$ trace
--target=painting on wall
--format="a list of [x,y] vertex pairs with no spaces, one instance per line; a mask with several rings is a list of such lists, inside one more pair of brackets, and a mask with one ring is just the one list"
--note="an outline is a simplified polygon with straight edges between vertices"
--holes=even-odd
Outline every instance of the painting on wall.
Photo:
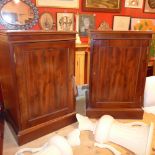
[[111,30],[110,26],[109,25],[106,21],[103,20],[100,24],[98,28],[96,29],[100,31]]
[[91,29],[95,29],[95,16],[90,14],[80,14],[79,17],[79,35],[82,36],[88,36],[88,31]]
[[129,16],[114,16],[113,23],[113,30],[124,31],[125,31],[129,30],[131,17]]
[[146,13],[155,13],[155,0],[145,0],[144,11]]
[[36,3],[37,7],[47,7],[62,8],[79,8],[79,0],[36,0]]
[[142,8],[143,4],[143,0],[125,0],[125,7],[134,8]]
[[150,19],[136,18],[132,18],[131,21],[131,30],[142,31],[155,31],[155,19]]
[[83,5],[82,6],[84,11],[93,11],[97,12],[95,11],[110,12],[120,12],[121,6],[121,0],[83,0],[82,3]]
[[74,14],[72,13],[57,13],[57,31],[73,31],[74,29]]
[[46,30],[53,30],[55,23],[54,22],[53,15],[52,17],[51,13],[46,12],[42,14],[41,15],[39,21],[39,22],[41,29]]

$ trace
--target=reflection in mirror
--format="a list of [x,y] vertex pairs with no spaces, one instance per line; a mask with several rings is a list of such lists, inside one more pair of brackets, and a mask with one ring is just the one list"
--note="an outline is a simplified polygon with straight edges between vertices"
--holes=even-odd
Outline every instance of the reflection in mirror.
[[14,24],[23,25],[32,21],[34,17],[34,14],[32,8],[23,2],[21,1],[20,0],[17,4],[13,1],[8,2],[6,5],[4,5],[1,11],[2,18],[10,24]]
[[4,25],[7,29],[28,29],[30,28],[38,22],[38,11],[36,7],[34,5],[30,0],[10,0],[2,0],[1,4],[0,5],[0,24]]

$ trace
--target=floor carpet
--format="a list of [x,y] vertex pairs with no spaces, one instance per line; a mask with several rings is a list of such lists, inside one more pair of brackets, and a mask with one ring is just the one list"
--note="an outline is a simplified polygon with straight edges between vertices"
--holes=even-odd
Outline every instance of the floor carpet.
[[[65,136],[74,129],[78,127],[78,124],[76,123],[72,124],[61,129],[51,133],[33,141],[28,143],[24,145],[19,147],[16,142],[9,128],[7,123],[5,122],[4,138],[3,151],[3,155],[14,155],[16,151],[22,148],[29,147],[39,147],[41,146],[49,140],[49,138],[56,134],[58,134],[64,136]],[[94,140],[93,133],[88,131],[82,131],[80,135],[81,142],[80,146],[73,147],[73,151],[74,155],[113,155],[112,152],[107,149],[102,149],[95,147],[94,146]],[[85,115],[85,99],[82,97],[78,98],[77,99],[77,103],[76,107],[77,111],[78,112],[84,115]],[[146,123],[148,123],[153,122],[155,125],[155,115],[151,114],[145,113],[142,121]],[[122,154],[123,155],[135,155],[132,152],[118,145],[111,143],[110,144],[119,150]],[[149,155],[155,155],[155,128],[154,131],[153,139],[151,154]],[[129,122],[138,121],[136,120],[119,120],[118,121],[125,122]],[[30,155],[28,153],[24,155]],[[133,140],[134,142],[134,138],[133,136]]]

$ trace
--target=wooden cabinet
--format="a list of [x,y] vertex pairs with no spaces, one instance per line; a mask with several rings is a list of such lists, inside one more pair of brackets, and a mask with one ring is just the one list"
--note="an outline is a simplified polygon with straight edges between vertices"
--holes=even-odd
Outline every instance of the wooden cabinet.
[[3,108],[3,99],[1,89],[1,83],[0,85],[0,116],[1,118],[1,113],[2,113],[4,109]]
[[74,103],[75,101],[74,97],[72,79],[74,75],[74,69],[75,39],[75,33],[71,32],[70,33],[60,32],[31,31],[30,31],[9,31],[5,32],[1,32],[0,35],[1,42],[0,45],[0,80],[2,84],[2,91],[6,110],[6,114],[9,121],[12,125],[16,134],[16,137],[20,145],[46,134],[60,128],[65,126],[75,121],[75,107]]
[[147,71],[147,77],[152,76],[153,76],[153,66],[151,65],[150,67],[148,64]]
[[88,75],[87,77],[88,68],[87,55],[89,48],[88,44],[77,44],[76,47],[75,62],[75,70],[76,84],[78,85],[82,85],[88,83],[87,79]]
[[128,32],[106,31],[101,32],[99,31],[91,31],[91,41],[90,76],[89,88],[90,88],[89,94],[87,97],[87,115],[91,117],[99,117],[105,114],[109,114],[117,118],[142,118],[143,114],[142,105],[143,107],[143,97],[145,80],[147,68],[147,53],[152,34],[148,32]]

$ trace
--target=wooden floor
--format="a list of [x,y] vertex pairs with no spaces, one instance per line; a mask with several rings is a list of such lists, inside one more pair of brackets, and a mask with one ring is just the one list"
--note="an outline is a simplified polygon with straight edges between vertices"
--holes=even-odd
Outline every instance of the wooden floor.
[[4,119],[1,113],[0,116],[0,155],[2,155],[3,149],[3,145],[4,131]]

